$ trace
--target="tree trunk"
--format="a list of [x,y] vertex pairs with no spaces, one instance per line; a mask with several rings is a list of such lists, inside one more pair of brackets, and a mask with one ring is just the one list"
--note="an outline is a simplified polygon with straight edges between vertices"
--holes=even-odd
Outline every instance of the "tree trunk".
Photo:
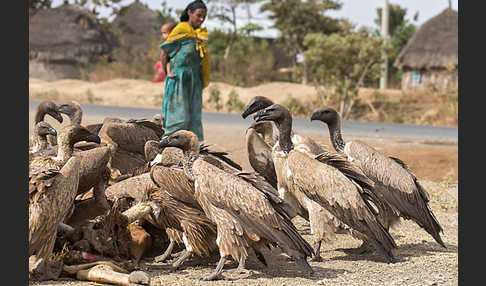
[[[308,65],[304,57],[303,59],[303,71],[302,80],[302,84],[307,84],[308,82]],[[297,42],[297,47],[298,51],[301,55],[303,57],[304,52],[304,48],[298,43]]]
[[224,57],[225,62],[228,58],[233,44],[236,39],[237,34],[236,17],[236,7],[234,6],[231,7],[232,15],[233,32],[232,34],[229,42],[225,50]]

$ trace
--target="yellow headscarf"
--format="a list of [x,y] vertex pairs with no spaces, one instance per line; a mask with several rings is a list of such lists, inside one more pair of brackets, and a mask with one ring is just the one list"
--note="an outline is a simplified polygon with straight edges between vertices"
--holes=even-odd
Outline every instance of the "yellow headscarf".
[[188,38],[196,38],[196,50],[199,51],[200,57],[202,58],[201,62],[203,89],[209,85],[210,77],[210,68],[209,55],[207,47],[207,42],[209,38],[209,35],[206,28],[193,29],[191,25],[188,24],[188,22],[181,22],[175,27],[171,31],[165,42],[173,42],[181,40]]

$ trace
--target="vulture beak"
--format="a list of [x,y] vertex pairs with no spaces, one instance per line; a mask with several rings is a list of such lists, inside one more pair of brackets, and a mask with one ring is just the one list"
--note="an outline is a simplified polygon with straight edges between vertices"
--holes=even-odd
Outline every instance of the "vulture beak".
[[47,114],[51,115],[54,118],[60,123],[64,122],[63,121],[63,118],[61,114],[62,113],[56,112],[51,112]]
[[246,119],[248,116],[249,115],[253,113],[251,106],[247,106],[244,110],[241,115],[243,119]]
[[319,112],[317,111],[315,112],[313,112],[310,119],[311,121],[315,120],[319,120]]
[[268,112],[267,113],[265,109],[261,110],[260,110],[254,115],[253,119],[257,122],[263,121],[266,120],[270,120]]
[[49,128],[48,130],[50,135],[57,136],[57,133],[55,129],[53,128]]
[[168,147],[169,147],[170,143],[169,136],[165,136],[159,141],[158,146],[159,148]]

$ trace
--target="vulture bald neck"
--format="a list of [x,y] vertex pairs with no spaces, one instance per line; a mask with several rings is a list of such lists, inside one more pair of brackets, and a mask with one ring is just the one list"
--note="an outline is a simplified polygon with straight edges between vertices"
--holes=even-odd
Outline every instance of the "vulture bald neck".
[[266,108],[258,111],[254,118],[258,122],[270,120],[274,122],[279,132],[279,136],[278,143],[282,151],[286,153],[290,152],[293,148],[293,144],[291,139],[292,127],[292,119],[289,111],[281,106],[282,105],[274,104]]

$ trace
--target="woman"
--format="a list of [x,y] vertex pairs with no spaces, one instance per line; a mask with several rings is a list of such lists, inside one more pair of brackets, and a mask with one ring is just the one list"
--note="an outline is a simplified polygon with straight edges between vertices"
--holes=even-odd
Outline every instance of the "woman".
[[209,83],[209,57],[207,49],[208,34],[206,28],[200,28],[206,17],[207,10],[206,6],[202,1],[198,0],[190,3],[184,10],[180,18],[180,22],[170,33],[167,39],[159,46],[162,50],[161,55],[162,67],[169,59],[172,77],[167,76],[162,107],[162,114],[165,119],[164,129],[167,136],[178,130],[184,129],[194,132],[198,137],[199,142],[204,140],[201,118],[202,108],[202,89],[206,87]]

